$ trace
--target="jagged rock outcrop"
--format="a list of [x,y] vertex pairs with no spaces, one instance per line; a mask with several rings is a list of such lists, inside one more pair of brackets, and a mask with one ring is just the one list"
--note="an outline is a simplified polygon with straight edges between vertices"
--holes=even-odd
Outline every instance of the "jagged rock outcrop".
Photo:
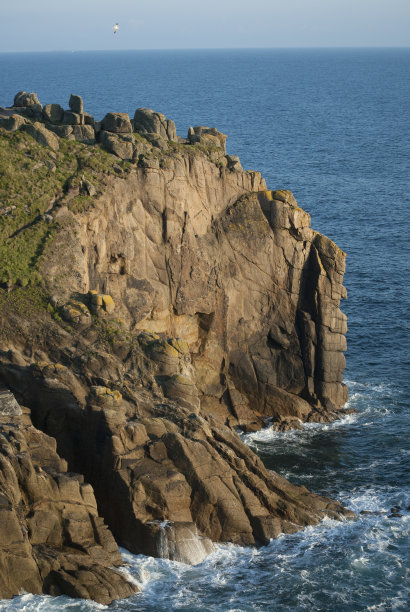
[[24,91],[19,91],[14,98],[13,107],[16,107],[17,112],[22,114],[27,117],[38,118],[40,114],[41,116],[42,106],[39,101],[37,96],[34,92],[28,93]]
[[[73,172],[40,215],[14,229],[7,239],[10,247],[30,228],[51,227],[41,235],[45,255],[38,259],[35,277],[27,279],[28,294],[36,288],[43,300],[33,316],[28,309],[13,308],[13,292],[23,291],[8,269],[2,281],[6,297],[0,309],[0,379],[14,392],[20,404],[29,408],[33,425],[56,440],[60,456],[93,487],[100,512],[119,543],[130,550],[194,563],[202,560],[217,542],[230,541],[240,544],[263,544],[282,532],[289,533],[329,516],[336,518],[352,515],[336,502],[317,496],[265,469],[261,461],[241,441],[235,429],[256,430],[269,418],[278,429],[300,427],[302,421],[328,421],[342,414],[347,395],[343,382],[346,318],[338,307],[346,293],[342,285],[346,256],[334,243],[311,228],[309,215],[299,207],[290,191],[269,191],[260,173],[243,170],[238,157],[225,154],[225,136],[214,128],[190,127],[187,140],[177,139],[174,124],[158,112],[138,108],[132,122],[125,113],[108,113],[101,123],[87,119],[78,100],[63,115],[64,125],[50,122],[55,110],[42,111],[50,119],[42,128],[58,140],[61,146],[42,162],[55,168],[68,156],[71,143],[77,157],[70,162]],[[4,123],[18,115],[15,108],[0,110]],[[80,118],[76,124],[65,121],[67,112]],[[116,156],[114,165],[106,152],[99,153],[101,145]],[[27,118],[32,136],[37,125]]]
[[[0,108],[0,126],[10,131],[26,128],[41,145],[57,148],[52,135],[46,136],[50,131],[62,138],[92,144],[98,141],[107,151],[124,160],[136,160],[143,168],[148,166],[143,158],[148,149],[133,137],[133,133],[142,135],[148,142],[160,149],[166,149],[169,142],[185,142],[192,145],[197,144],[213,151],[213,161],[232,170],[241,170],[239,159],[235,156],[226,156],[225,142],[228,137],[214,128],[197,126],[189,129],[187,139],[178,138],[174,122],[163,115],[150,109],[140,108],[136,110],[132,122],[127,113],[107,113],[101,122],[95,122],[94,117],[85,111],[82,97],[72,93],[69,100],[69,109],[65,110],[58,104],[41,105],[35,93],[20,92],[15,96],[13,107],[5,109]],[[34,127],[30,120],[36,122]],[[150,164],[156,162],[155,157]],[[23,121],[22,116],[29,120]],[[28,123],[28,128],[22,127]],[[39,122],[44,123],[43,127]]]
[[135,111],[133,123],[135,131],[141,134],[150,136],[159,137],[165,140],[177,141],[177,138],[175,124],[173,121],[168,119],[161,113],[156,112],[150,109],[140,108]]
[[[21,400],[30,403],[32,416],[37,426],[57,440],[59,450],[73,470],[79,469],[93,486],[101,512],[119,542],[131,551],[157,556],[166,554],[180,561],[199,563],[212,549],[212,541],[229,541],[247,545],[267,543],[281,532],[290,533],[306,525],[316,524],[325,516],[339,518],[348,513],[336,502],[311,494],[305,488],[292,485],[280,476],[265,469],[262,463],[231,429],[209,414],[201,415],[198,398],[178,393],[166,399],[158,385],[175,371],[176,364],[159,357],[173,352],[163,349],[166,345],[152,334],[145,333],[118,343],[110,355],[102,351],[86,357],[92,333],[81,333],[70,369],[54,363],[23,364],[22,353],[3,355],[2,376],[9,386],[20,391]],[[66,359],[72,349],[70,339],[61,333],[58,339],[60,359]],[[190,380],[184,357],[186,349],[182,344],[177,351],[186,382]],[[115,380],[117,388],[101,386],[102,381]],[[171,340],[167,346],[174,348],[175,341]]]
[[226,140],[227,136],[218,131],[216,128],[212,128],[201,126],[197,126],[195,127],[190,127],[188,131],[187,140],[192,144],[196,144],[196,143],[207,146],[220,147],[225,151],[226,149]]
[[65,594],[73,597],[90,598],[105,604],[119,598],[127,597],[136,591],[136,587],[127,582],[124,575],[112,569],[113,565],[121,565],[122,561],[115,541],[99,515],[92,487],[84,482],[83,475],[67,473],[67,464],[56,454],[56,441],[32,426],[28,415],[23,412],[13,397],[6,389],[0,389],[0,598],[11,597],[25,590],[32,593]]

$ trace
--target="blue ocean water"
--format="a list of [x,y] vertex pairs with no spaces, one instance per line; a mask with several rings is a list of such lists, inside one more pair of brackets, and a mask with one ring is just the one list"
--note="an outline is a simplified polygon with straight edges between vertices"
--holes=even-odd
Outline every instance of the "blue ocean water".
[[[335,497],[357,512],[364,510],[382,513],[359,515],[357,520],[341,523],[330,521],[296,534],[281,537],[259,550],[222,546],[200,566],[193,567],[124,553],[130,572],[142,587],[142,595],[112,604],[114,611],[195,611],[224,612],[310,610],[323,612],[402,611],[410,609],[409,549],[410,539],[409,425],[410,417],[410,245],[410,49],[174,51],[17,54],[0,54],[0,106],[10,106],[17,90],[36,91],[42,103],[58,102],[66,107],[71,92],[82,95],[86,109],[100,119],[108,111],[130,112],[141,106],[157,109],[176,121],[178,134],[185,135],[189,125],[211,125],[228,134],[227,151],[240,156],[244,168],[260,170],[271,188],[292,189],[300,205],[311,214],[313,227],[333,239],[348,255],[345,281],[349,296],[342,306],[349,319],[346,379],[350,392],[349,406],[358,412],[330,425],[308,425],[301,431],[279,434],[267,429],[244,438],[260,455],[267,466],[314,491]],[[28,612],[58,610],[80,611],[103,608],[94,603],[23,595],[9,602],[0,602],[0,610]],[[402,517],[389,517],[393,506],[400,506]]]

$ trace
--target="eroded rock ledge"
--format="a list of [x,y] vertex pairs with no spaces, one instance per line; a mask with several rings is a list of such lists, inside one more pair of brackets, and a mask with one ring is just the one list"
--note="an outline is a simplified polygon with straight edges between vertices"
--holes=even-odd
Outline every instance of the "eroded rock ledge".
[[[28,276],[16,278],[11,264],[5,268],[1,291],[0,378],[24,409],[22,416],[10,395],[3,403],[1,484],[4,504],[0,507],[15,524],[14,555],[27,554],[30,579],[24,585],[10,579],[0,586],[0,596],[9,597],[22,588],[109,600],[132,593],[132,586],[107,567],[120,562],[115,542],[98,517],[96,506],[118,543],[132,551],[197,563],[213,549],[213,542],[264,544],[282,532],[289,533],[329,517],[352,516],[338,503],[313,494],[270,471],[239,438],[235,429],[256,430],[269,418],[279,430],[299,426],[302,421],[328,421],[341,415],[348,395],[343,382],[346,318],[339,309],[346,256],[333,242],[310,228],[310,216],[299,207],[290,191],[269,191],[259,173],[242,170],[238,157],[226,155],[225,136],[213,128],[190,128],[187,139],[178,138],[172,121],[149,109],[137,109],[132,121],[125,113],[110,113],[99,123],[84,112],[82,98],[72,95],[68,112],[55,105],[41,106],[35,94],[18,93],[13,108],[0,110],[0,134],[15,152],[14,168],[23,160],[38,158],[55,175],[64,176],[64,165],[76,155],[72,173],[34,217],[27,201],[24,214],[11,200],[2,213],[10,249],[31,232],[41,235],[41,255],[20,268]],[[39,478],[40,469],[46,474],[35,488],[40,500],[26,492]],[[116,156],[121,166],[101,156],[101,147]],[[82,523],[80,532],[70,528],[74,520]],[[42,511],[52,515],[45,529]],[[17,457],[23,452],[24,474]],[[29,536],[16,537],[23,526]]]

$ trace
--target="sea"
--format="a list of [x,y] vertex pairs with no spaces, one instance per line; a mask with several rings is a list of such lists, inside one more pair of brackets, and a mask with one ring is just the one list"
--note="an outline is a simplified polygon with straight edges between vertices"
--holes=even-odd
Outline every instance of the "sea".
[[[349,323],[346,378],[350,395],[348,407],[357,411],[331,424],[308,424],[300,431],[276,433],[269,426],[259,432],[242,436],[245,442],[259,454],[266,466],[313,491],[337,499],[358,514],[355,520],[343,522],[329,520],[295,534],[282,536],[259,549],[222,545],[200,565],[193,567],[165,560],[123,553],[129,575],[141,586],[141,594],[111,604],[112,612],[150,611],[265,612],[307,611],[311,612],[410,611],[409,543],[410,519],[410,410],[410,49],[285,49],[34,53],[0,54],[0,106],[10,106],[17,90],[35,91],[43,104],[54,102],[67,107],[71,92],[83,96],[86,110],[100,119],[109,111],[134,113],[136,108],[148,106],[175,120],[178,134],[185,136],[190,125],[214,126],[228,135],[227,152],[240,156],[243,168],[261,171],[271,189],[291,189],[301,207],[310,213],[313,227],[336,242],[347,254],[346,285],[349,297],[341,304]],[[101,610],[104,606],[82,600],[22,594],[10,601],[0,601],[0,609],[10,612],[73,612]]]

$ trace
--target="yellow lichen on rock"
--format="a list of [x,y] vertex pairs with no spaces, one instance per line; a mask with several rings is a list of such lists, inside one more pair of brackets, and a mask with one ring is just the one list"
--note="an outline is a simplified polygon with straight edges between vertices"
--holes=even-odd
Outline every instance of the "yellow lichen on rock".
[[106,294],[107,295],[102,295],[102,304],[103,308],[107,313],[111,313],[113,312],[115,308],[115,304],[113,299],[110,295]]
[[293,207],[297,207],[297,202],[293,194],[290,190],[279,190],[281,189],[273,191],[271,193],[272,198],[271,199],[280,201],[285,203]]
[[90,319],[90,313],[86,305],[81,302],[76,300],[72,300],[63,306],[62,313],[63,318],[67,321],[73,323],[87,323]]
[[88,293],[89,300],[91,309],[94,314],[98,314],[102,310],[109,314],[111,314],[115,309],[115,303],[111,295],[107,294],[101,294],[91,289]]
[[175,348],[178,352],[184,355],[185,354],[189,353],[189,347],[188,343],[184,340],[180,338],[172,338],[170,341],[170,345]]
[[98,400],[108,404],[120,404],[122,401],[122,394],[117,390],[112,390],[108,387],[104,386],[91,386],[91,394]]

